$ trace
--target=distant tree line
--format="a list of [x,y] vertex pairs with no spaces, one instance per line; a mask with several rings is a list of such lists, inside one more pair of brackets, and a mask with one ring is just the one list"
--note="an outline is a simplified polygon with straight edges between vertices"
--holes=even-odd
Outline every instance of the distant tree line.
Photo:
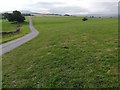
[[95,16],[90,16],[90,18],[95,18]]
[[2,16],[3,19],[6,19],[10,22],[15,22],[19,23],[24,22],[25,18],[21,13],[20,11],[14,11],[11,13],[3,13]]
[[62,16],[60,14],[44,14],[47,15],[51,15]]
[[0,19],[2,19],[2,14],[0,14]]
[[66,14],[63,16],[70,16],[72,15]]
[[34,16],[30,14],[25,13],[27,14],[21,14],[24,16]]

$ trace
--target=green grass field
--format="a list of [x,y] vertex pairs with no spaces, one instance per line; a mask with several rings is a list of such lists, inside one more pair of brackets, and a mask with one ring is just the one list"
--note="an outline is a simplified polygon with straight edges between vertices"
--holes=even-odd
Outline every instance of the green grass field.
[[37,88],[61,88],[65,87],[74,88],[74,87],[79,88],[109,88],[118,87],[118,22],[117,18],[102,18],[100,19],[96,18],[87,20],[89,21],[83,22],[81,17],[34,17],[33,19],[33,23],[36,29],[38,29],[40,33],[37,37],[12,51],[3,55],[3,88],[32,88],[30,87]]
[[12,22],[8,22],[8,20],[2,20],[2,31],[7,31],[5,32],[10,31],[15,31],[16,30],[16,26],[18,25],[14,24],[10,23]]
[[[11,35],[4,35],[2,36],[2,40],[0,40],[1,42],[0,43],[4,43],[15,39],[20,37],[30,32],[29,27],[29,19],[30,18],[26,17],[26,21],[23,23],[21,23],[21,27],[19,28],[21,28],[21,32],[17,34]],[[6,20],[2,20],[2,31],[7,31],[5,32],[10,31],[15,31],[16,29],[17,24],[12,24]]]

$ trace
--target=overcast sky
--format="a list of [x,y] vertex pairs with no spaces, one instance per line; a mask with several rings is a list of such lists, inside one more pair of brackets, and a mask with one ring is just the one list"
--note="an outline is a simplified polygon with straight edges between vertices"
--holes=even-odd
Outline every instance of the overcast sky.
[[46,13],[51,13],[66,14],[64,13],[73,14],[117,14],[118,10],[118,4],[119,0],[1,0],[0,3],[0,12],[8,11],[19,10],[28,10],[33,12]]

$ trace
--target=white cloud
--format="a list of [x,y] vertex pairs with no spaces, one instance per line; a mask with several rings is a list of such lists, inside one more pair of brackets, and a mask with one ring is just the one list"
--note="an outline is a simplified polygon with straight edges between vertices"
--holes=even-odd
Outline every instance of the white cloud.
[[90,14],[94,13],[99,14],[99,13],[110,14],[117,14],[118,2],[120,0],[59,0],[61,1],[55,0],[8,0],[10,1],[6,0],[2,0],[0,3],[0,12],[6,11],[21,10],[29,10],[33,12],[51,13],[58,13],[65,14],[63,13],[77,14],[81,14],[85,13],[85,14],[89,13]]

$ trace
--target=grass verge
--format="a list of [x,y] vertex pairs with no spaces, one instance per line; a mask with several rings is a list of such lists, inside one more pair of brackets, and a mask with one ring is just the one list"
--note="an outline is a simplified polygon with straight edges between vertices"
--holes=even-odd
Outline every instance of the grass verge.
[[[29,18],[27,17],[25,22],[23,23],[21,23],[21,25],[20,29],[21,29],[20,33],[8,35],[3,35],[1,39],[3,40],[0,40],[1,42],[0,43],[4,43],[15,39],[25,35],[26,34],[28,34],[30,32],[29,27]],[[6,20],[2,20],[2,31],[15,31],[16,29],[17,24],[16,26],[16,24],[12,24]]]

